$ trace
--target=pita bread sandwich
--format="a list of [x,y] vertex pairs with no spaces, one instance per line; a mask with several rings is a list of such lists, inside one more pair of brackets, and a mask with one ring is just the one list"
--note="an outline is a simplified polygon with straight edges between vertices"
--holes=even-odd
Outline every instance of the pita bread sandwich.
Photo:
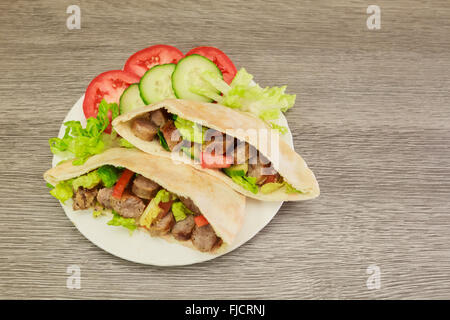
[[277,131],[272,129],[262,120],[244,112],[235,110],[216,103],[208,103],[178,99],[170,99],[139,108],[119,116],[113,120],[112,124],[117,133],[134,146],[149,154],[167,157],[184,162],[223,181],[232,188],[244,195],[255,199],[267,201],[291,201],[312,199],[318,196],[320,192],[316,178],[303,159],[285,142]]
[[113,148],[89,158],[81,165],[74,165],[71,160],[64,162],[45,172],[44,178],[52,187],[50,193],[62,202],[72,201],[73,210],[94,210],[94,214],[112,214],[113,218],[108,224],[115,226],[123,226],[131,230],[138,228],[148,231],[152,236],[158,236],[170,241],[175,241],[202,252],[217,253],[232,243],[242,226],[245,206],[245,197],[234,191],[217,178],[199,171],[186,164],[173,162],[170,158],[145,153],[135,148]]

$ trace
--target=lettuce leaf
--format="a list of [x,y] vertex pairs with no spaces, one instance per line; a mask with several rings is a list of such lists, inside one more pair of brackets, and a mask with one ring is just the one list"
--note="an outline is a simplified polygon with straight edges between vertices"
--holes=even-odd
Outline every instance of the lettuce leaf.
[[231,176],[232,180],[236,183],[241,186],[245,189],[255,194],[259,193],[258,192],[258,187],[256,184],[256,179],[255,177],[243,176],[237,176],[233,175],[235,176]]
[[113,217],[107,224],[109,225],[116,226],[121,226],[126,228],[130,231],[130,235],[137,227],[137,226],[134,218],[125,218],[121,216],[116,212],[112,209]]
[[73,157],[78,159],[73,161],[73,165],[81,165],[91,156],[103,152],[106,147],[107,141],[103,136],[107,134],[103,133],[109,124],[108,113],[111,112],[113,120],[119,113],[118,105],[115,103],[108,104],[104,99],[100,103],[98,113],[96,118],[91,117],[87,119],[87,123],[85,128],[83,128],[80,121],[68,121],[64,123],[66,129],[63,138],[53,138],[49,139],[50,148],[52,153],[59,154],[66,152],[70,153]]
[[181,135],[184,139],[189,141],[201,144],[203,144],[204,138],[204,136],[207,130],[207,128],[188,120],[184,119],[183,119],[178,116],[175,121],[174,123]]
[[159,206],[159,202],[167,202],[176,199],[176,196],[164,189],[160,189],[156,195],[150,202],[145,209],[139,220],[140,225],[148,228],[161,211],[162,210]]
[[187,215],[190,214],[195,214],[185,206],[182,202],[178,201],[174,203],[173,202],[171,209],[173,214],[176,221],[177,222],[186,219]]
[[157,134],[159,138],[159,141],[161,145],[165,150],[170,152],[170,148],[169,148],[166,140],[163,134],[160,130],[161,129],[158,129]]
[[79,187],[84,187],[82,188],[90,189],[94,187],[99,184],[102,180],[98,174],[96,170],[86,174],[78,177],[74,179],[73,178],[72,186],[73,190],[77,191]]
[[285,112],[295,104],[296,95],[285,94],[286,86],[278,87],[269,87],[263,88],[256,84],[252,83],[253,76],[247,72],[243,67],[237,73],[231,84],[229,85],[212,72],[208,71],[204,72],[200,77],[215,89],[219,90],[222,94],[222,97],[214,91],[207,88],[192,87],[191,91],[198,94],[203,95],[216,101],[228,107],[241,110],[241,111],[248,112],[266,121],[279,119],[281,112]]
[[261,190],[260,190],[262,194],[269,194],[281,188],[284,184],[285,183],[279,183],[273,182],[275,183],[267,183],[261,186]]
[[120,176],[121,172],[121,170],[111,165],[105,165],[97,169],[97,173],[100,178],[103,182],[104,186],[108,188],[114,186],[118,180]]
[[286,188],[286,193],[290,194],[295,193],[304,193],[301,191],[296,189],[291,185],[289,183],[285,182]]
[[58,183],[51,191],[50,189],[50,194],[63,203],[67,200],[71,198],[72,198],[73,194],[72,185],[72,180],[66,180],[68,181],[63,181]]

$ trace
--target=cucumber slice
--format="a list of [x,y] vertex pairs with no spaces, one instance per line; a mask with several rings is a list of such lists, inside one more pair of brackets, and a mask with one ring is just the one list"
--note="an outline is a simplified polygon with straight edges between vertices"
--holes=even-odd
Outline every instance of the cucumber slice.
[[175,64],[164,64],[155,66],[148,70],[141,79],[139,85],[139,89],[142,100],[147,104],[151,104],[162,100],[175,97],[172,87],[172,81],[171,77],[173,72],[175,68]]
[[218,75],[223,80],[223,76],[219,68],[210,60],[202,56],[194,54],[181,59],[178,63],[172,76],[172,82],[173,90],[177,98],[184,99],[206,102],[212,102],[213,100],[204,96],[195,93],[190,90],[194,87],[205,89],[219,94],[221,93],[201,78],[201,74],[206,71],[212,72]]
[[131,111],[140,107],[145,106],[145,104],[142,100],[140,96],[139,87],[137,83],[133,84],[131,84],[122,94],[120,98],[119,104],[120,110],[120,114],[123,114]]

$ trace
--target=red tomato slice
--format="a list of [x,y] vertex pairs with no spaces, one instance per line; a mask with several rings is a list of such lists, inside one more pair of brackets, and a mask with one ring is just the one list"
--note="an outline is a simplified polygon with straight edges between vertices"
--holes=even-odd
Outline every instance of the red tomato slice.
[[201,227],[209,224],[208,220],[202,215],[197,215],[199,216],[195,216],[194,219],[195,222],[198,227]]
[[147,70],[156,65],[172,63],[177,63],[180,59],[184,57],[183,53],[175,47],[167,45],[155,45],[139,51],[129,57],[124,66],[124,71],[132,73],[141,78]]
[[205,152],[201,152],[201,166],[204,168],[226,168],[230,167],[233,163],[233,158],[230,156],[218,155],[214,155],[210,153]]
[[198,54],[207,58],[214,62],[219,68],[223,75],[224,81],[230,84],[234,78],[237,72],[237,70],[235,66],[229,57],[223,52],[217,48],[213,47],[209,47],[203,46],[205,47],[198,47],[191,50],[185,55],[187,56],[193,54]]
[[158,204],[159,208],[161,208],[162,209],[164,214],[169,211],[172,205],[173,201],[170,201],[166,202],[161,202]]
[[[98,112],[98,106],[103,98],[109,103],[119,103],[120,97],[125,89],[131,84],[134,83],[139,82],[140,79],[133,74],[128,73],[121,70],[113,70],[102,73],[93,79],[87,88],[83,104],[83,110],[86,118],[92,117],[96,117]],[[111,123],[104,132],[111,133]],[[109,116],[111,122],[111,113]]]
[[135,173],[127,169],[125,169],[121,175],[118,181],[114,187],[113,190],[112,196],[116,198],[117,199],[121,199],[123,193],[130,180],[134,174]]
[[266,178],[264,182],[264,184],[269,183],[275,183],[277,179],[277,175],[275,174],[273,175],[267,175],[265,176]]

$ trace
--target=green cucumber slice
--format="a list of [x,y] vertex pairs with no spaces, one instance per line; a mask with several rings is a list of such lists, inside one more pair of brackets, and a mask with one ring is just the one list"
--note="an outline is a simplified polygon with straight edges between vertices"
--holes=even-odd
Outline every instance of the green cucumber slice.
[[172,86],[172,80],[171,78],[175,68],[175,64],[164,64],[155,66],[148,70],[141,79],[139,85],[139,89],[142,100],[147,104],[151,104],[166,99],[172,98],[176,98],[173,91]]
[[133,84],[131,84],[122,94],[119,102],[120,114],[123,114],[131,111],[138,108],[145,106],[145,104],[143,100],[142,100],[140,96],[139,87],[137,83]]
[[212,102],[213,100],[204,96],[195,93],[191,91],[191,88],[200,88],[220,94],[220,92],[202,79],[201,74],[206,71],[213,72],[223,79],[223,76],[219,68],[210,60],[202,56],[194,54],[181,59],[176,66],[175,70],[172,75],[172,82],[173,90],[177,98],[205,102]]

